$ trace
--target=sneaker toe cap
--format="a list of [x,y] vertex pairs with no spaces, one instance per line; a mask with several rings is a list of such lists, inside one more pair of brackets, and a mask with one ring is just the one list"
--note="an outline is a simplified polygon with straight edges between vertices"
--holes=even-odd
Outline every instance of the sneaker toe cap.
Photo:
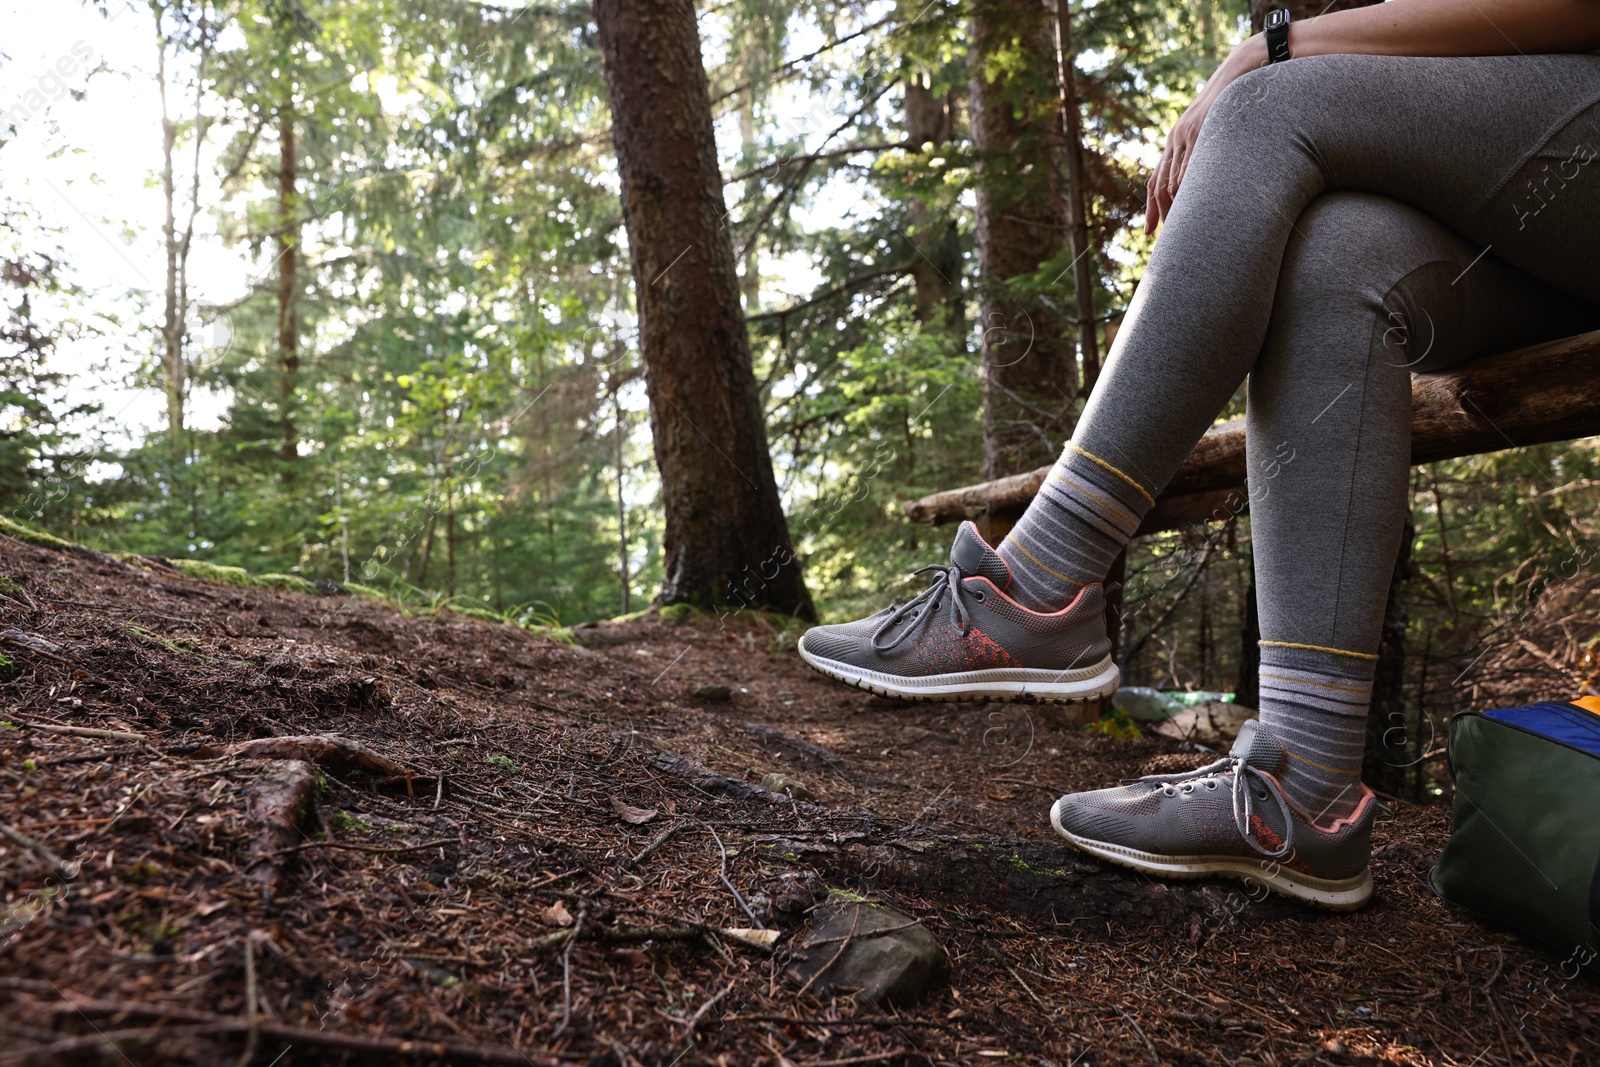
[[1051,810],[1051,823],[1062,836],[1083,838],[1098,841],[1122,841],[1145,837],[1140,817],[1154,814],[1155,799],[1132,794],[1128,789],[1120,787],[1065,795],[1057,799]]
[[860,635],[851,632],[844,626],[817,626],[806,631],[799,641],[799,649],[808,656],[854,665],[862,665],[865,642]]

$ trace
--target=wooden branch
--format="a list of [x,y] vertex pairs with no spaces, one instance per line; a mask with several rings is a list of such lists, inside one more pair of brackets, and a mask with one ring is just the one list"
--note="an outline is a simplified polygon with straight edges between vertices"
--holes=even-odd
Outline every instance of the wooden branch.
[[426,777],[354,740],[331,734],[315,735],[266,737],[227,745],[207,745],[190,752],[190,756],[197,759],[243,758],[265,758],[303,761],[319,765],[337,773],[352,770],[359,770],[400,779],[422,779]]
[[284,858],[295,851],[292,846],[302,837],[300,826],[313,796],[316,776],[310,764],[297,759],[268,762],[266,773],[247,793],[247,812],[257,827],[257,834],[250,847],[250,861],[246,869],[250,879],[262,885],[267,896],[274,894],[283,882],[285,865]]
[[[1413,382],[1412,465],[1548,442],[1570,440],[1600,434],[1600,330],[1485,358],[1451,374],[1417,376]],[[1247,510],[1244,422],[1236,420],[1212,428],[1202,437],[1159,498],[1137,533],[1146,534],[1195,522],[1217,521]],[[1015,519],[1027,506],[1048,474],[1049,467],[995,481],[932,494],[903,506],[910,520],[936,525],[993,515]]]
[[746,317],[749,323],[773,319],[782,319],[854,290],[881,277],[905,274],[915,265],[908,261],[887,266],[854,276],[834,286],[821,290],[804,300],[784,308],[751,314]]
[[803,163],[812,163],[849,156],[860,153],[873,153],[889,151],[895,149],[911,149],[915,148],[907,141],[892,142],[874,142],[860,143],[829,150],[809,153],[797,153],[776,158],[754,168],[736,173],[723,179],[725,185],[776,174],[786,167]]

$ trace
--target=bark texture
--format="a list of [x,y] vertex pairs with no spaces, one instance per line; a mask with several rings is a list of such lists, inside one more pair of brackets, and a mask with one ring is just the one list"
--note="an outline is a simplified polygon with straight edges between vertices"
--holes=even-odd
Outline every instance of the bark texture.
[[1051,154],[1060,148],[1059,90],[1056,81],[1055,29],[1050,11],[1035,0],[975,0],[971,20],[971,122],[976,168],[976,237],[981,295],[985,474],[992,479],[1022,472],[1052,460],[1070,431],[1069,416],[1076,390],[1076,356],[1069,322],[1042,300],[1022,294],[1016,280],[1033,274],[1061,253],[1066,237]]
[[812,618],[815,613],[789,536],[774,477],[740,297],[696,22],[675,0],[596,0],[594,9],[607,86],[630,252],[657,465],[660,471],[665,518],[663,602],[761,607]]
[[[296,301],[300,228],[296,195],[297,171],[295,112],[292,98],[286,98],[279,110],[278,218],[275,233],[275,246],[277,270],[277,330],[282,428],[281,457],[290,462],[298,456],[298,434],[293,418],[294,401],[300,360],[298,340],[299,330],[298,310]],[[293,471],[285,468],[285,479],[291,479]]]
[[[964,300],[958,284],[962,274],[960,237],[954,218],[934,205],[915,199],[910,208],[909,236],[919,252],[911,258],[911,272],[915,287],[915,317],[920,323],[932,323],[943,309],[946,325],[955,337],[964,332]],[[914,151],[925,145],[942,146],[954,137],[957,103],[952,94],[937,95],[912,71],[905,76],[904,115],[907,146]]]

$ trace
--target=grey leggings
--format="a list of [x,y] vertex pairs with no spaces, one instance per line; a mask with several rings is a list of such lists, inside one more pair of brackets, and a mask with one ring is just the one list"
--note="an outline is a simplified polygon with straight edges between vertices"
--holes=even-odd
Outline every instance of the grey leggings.
[[1600,57],[1565,55],[1451,59],[1350,56],[1306,57],[1250,73],[1222,92],[1205,122],[1184,181],[1073,440],[1153,486],[1163,486],[1249,373],[1247,451],[1262,637],[1360,653],[1377,650],[1384,600],[1407,509],[1411,373],[1435,372],[1487,354],[1600,327]]

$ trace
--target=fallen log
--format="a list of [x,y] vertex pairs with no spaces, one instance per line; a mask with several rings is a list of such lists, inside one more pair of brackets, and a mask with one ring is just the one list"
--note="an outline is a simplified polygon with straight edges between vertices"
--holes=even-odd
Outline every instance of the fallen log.
[[[1518,447],[1600,434],[1600,330],[1481,359],[1451,374],[1419,375],[1413,380],[1412,465]],[[1190,453],[1137,532],[1147,534],[1196,522],[1217,521],[1247,510],[1244,420],[1236,420],[1210,428]],[[1006,526],[1024,511],[1047,475],[1049,467],[989,482],[935,493],[903,505],[910,520],[934,525],[984,518],[997,519]]]

